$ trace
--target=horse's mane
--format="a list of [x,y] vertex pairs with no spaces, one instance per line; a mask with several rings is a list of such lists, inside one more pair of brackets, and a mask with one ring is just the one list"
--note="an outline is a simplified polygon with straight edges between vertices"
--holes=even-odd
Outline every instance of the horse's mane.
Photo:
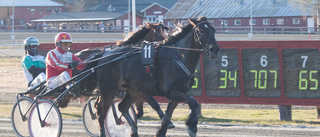
[[122,41],[119,41],[115,44],[119,46],[120,45],[130,45],[135,43],[148,33],[148,32],[152,29],[148,28],[144,25],[145,26],[140,26],[138,30],[134,32],[131,36],[126,39]]
[[171,45],[175,43],[185,36],[185,35],[189,33],[193,27],[193,25],[189,24],[189,25],[182,27],[180,27],[167,38],[165,39],[163,44],[166,45]]

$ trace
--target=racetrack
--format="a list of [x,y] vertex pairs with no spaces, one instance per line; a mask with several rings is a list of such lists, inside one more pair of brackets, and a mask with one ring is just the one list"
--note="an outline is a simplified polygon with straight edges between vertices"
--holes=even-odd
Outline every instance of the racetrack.
[[[247,126],[249,125],[230,124],[226,123],[227,124],[212,124],[200,123],[198,126],[198,132],[197,136],[200,137],[256,137],[260,136],[267,137],[304,137],[319,136],[320,132],[320,128],[318,127],[296,126],[285,125],[283,126],[273,126],[253,125]],[[80,120],[63,120],[63,128],[62,132],[61,137],[71,137],[75,136],[80,137],[88,137],[84,129]],[[153,137],[160,125],[160,122],[144,122],[138,121],[138,132],[140,137]],[[11,127],[10,119],[6,118],[0,118],[0,137],[16,137]],[[167,133],[167,137],[188,137],[187,131],[187,127],[182,123],[174,122],[177,128],[168,129]]]

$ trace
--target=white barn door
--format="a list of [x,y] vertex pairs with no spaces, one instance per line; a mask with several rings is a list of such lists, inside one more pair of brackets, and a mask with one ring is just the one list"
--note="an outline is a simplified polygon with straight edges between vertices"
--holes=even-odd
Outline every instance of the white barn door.
[[314,18],[307,18],[307,22],[308,32],[311,33],[309,32],[314,32]]

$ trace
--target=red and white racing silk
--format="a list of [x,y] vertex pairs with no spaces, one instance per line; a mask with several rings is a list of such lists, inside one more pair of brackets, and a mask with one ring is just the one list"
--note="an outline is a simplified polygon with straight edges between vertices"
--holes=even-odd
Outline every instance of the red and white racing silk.
[[[46,78],[48,82],[50,78],[53,77],[60,75],[62,72],[67,71],[70,77],[72,77],[72,69],[70,68],[68,68],[69,63],[70,63],[73,61],[78,61],[81,63],[83,63],[83,61],[76,56],[70,52],[65,52],[60,49],[61,48],[55,47],[57,48],[50,51],[47,54],[46,61],[46,73],[47,77]],[[77,68],[77,69],[81,70],[86,66],[83,64],[79,64]]]

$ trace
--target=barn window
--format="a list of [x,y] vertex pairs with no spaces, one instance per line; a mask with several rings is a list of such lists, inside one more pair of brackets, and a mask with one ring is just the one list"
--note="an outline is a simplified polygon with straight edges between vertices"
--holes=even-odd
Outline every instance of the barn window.
[[121,20],[116,20],[116,29],[121,29],[121,24],[122,26],[121,21]]
[[270,19],[263,19],[263,25],[270,25]]
[[52,9],[51,8],[47,8],[46,12],[47,11],[48,12],[52,12]]
[[167,24],[170,28],[171,27],[173,26],[173,22],[172,21],[168,21]]
[[148,22],[152,23],[156,23],[157,21],[157,20],[156,16],[148,16],[146,17]]
[[181,25],[184,26],[188,25],[187,24],[186,21],[181,21]]
[[277,25],[284,25],[284,19],[277,19]]
[[[252,25],[256,25],[256,19],[253,19],[252,21]],[[249,20],[249,25],[251,25],[251,20]]]
[[214,20],[211,20],[210,23],[213,27],[214,25]]
[[293,24],[300,24],[300,18],[294,18],[293,20]]
[[241,20],[235,20],[234,23],[234,25],[241,25]]
[[228,26],[228,20],[221,20],[221,26]]

